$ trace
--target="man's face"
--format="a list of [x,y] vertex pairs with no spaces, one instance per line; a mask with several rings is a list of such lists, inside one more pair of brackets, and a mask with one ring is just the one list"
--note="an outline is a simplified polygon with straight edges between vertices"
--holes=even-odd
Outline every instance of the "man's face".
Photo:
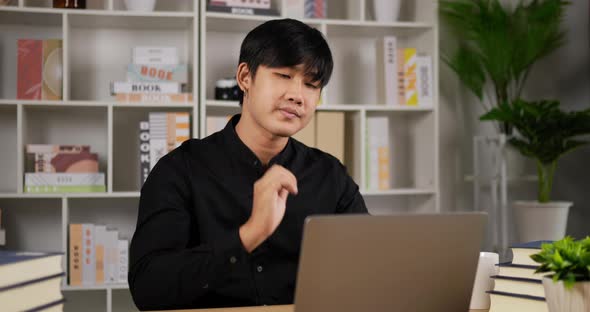
[[[260,65],[258,68],[254,78],[250,76],[243,86],[247,89],[244,99],[242,114],[248,114],[255,123],[273,136],[290,137],[305,127],[313,117],[320,98],[321,89],[319,81],[312,81],[312,77],[303,72],[304,67],[300,65],[294,67],[272,68]],[[240,73],[238,69],[238,80]]]

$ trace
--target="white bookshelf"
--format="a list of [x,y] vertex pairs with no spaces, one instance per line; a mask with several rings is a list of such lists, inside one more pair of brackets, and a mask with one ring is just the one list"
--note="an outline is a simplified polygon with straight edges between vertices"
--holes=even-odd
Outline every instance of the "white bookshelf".
[[[192,117],[192,136],[196,138],[204,136],[206,117],[234,114],[240,110],[237,102],[213,100],[214,80],[235,74],[241,41],[251,28],[277,17],[236,15],[205,11],[205,0],[158,0],[155,12],[126,12],[123,0],[87,0],[88,10],[53,9],[49,0],[13,0],[10,6],[0,6],[0,146],[0,204],[6,236],[6,249],[64,251],[64,269],[66,269],[68,224],[85,222],[108,225],[120,231],[120,237],[130,240],[135,227],[139,197],[138,138],[138,121],[147,119],[148,112],[163,111],[188,112]],[[438,94],[432,107],[387,107],[377,95],[377,68],[382,64],[376,57],[376,39],[386,35],[395,35],[401,47],[413,47],[432,56],[436,94],[438,90],[438,31],[435,0],[405,0],[400,21],[393,23],[377,23],[369,17],[372,0],[328,0],[328,18],[302,20],[324,33],[331,47],[335,63],[332,79],[323,93],[319,111],[342,111],[346,117],[346,165],[359,186],[371,212],[375,214],[439,212],[439,127]],[[23,192],[24,146],[31,143],[72,144],[89,144],[99,155],[99,169],[107,175],[107,192],[86,194],[28,194]],[[171,104],[151,103],[118,103],[109,94],[108,82],[125,79],[126,65],[131,62],[131,48],[140,45],[172,45],[178,48],[180,61],[189,65],[189,90],[195,95],[192,102]],[[41,39],[58,38],[63,40],[63,101],[16,100],[16,40],[20,38]],[[366,119],[370,116],[386,116],[390,119],[392,155],[392,189],[383,191],[366,190],[365,161]],[[62,290],[67,300],[65,311],[131,311],[135,309],[126,284],[69,287],[64,279]],[[283,0],[272,0],[273,7],[282,12]]]

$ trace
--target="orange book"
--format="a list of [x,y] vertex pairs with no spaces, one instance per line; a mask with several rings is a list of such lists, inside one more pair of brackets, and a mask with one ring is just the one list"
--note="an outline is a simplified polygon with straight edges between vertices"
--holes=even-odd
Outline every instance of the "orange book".
[[69,278],[69,284],[73,286],[78,286],[82,285],[82,260],[81,262],[82,254],[82,224],[70,224],[69,227]]
[[158,93],[119,93],[115,95],[115,97],[117,102],[126,103],[145,103],[143,102],[152,103],[187,103],[193,101],[193,97],[192,93],[176,93],[172,94]]

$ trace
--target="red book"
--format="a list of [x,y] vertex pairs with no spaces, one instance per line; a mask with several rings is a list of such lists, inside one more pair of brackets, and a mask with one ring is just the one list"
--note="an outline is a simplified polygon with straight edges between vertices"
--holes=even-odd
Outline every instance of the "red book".
[[42,93],[42,78],[43,42],[40,40],[18,40],[18,62],[17,99],[41,99]]

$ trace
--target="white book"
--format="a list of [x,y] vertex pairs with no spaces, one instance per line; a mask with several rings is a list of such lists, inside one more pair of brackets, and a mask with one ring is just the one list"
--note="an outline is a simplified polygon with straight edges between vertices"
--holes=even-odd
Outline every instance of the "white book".
[[129,244],[128,240],[118,240],[118,283],[127,283],[128,278],[129,256]]
[[25,173],[25,186],[100,186],[105,185],[105,177],[104,173]]
[[433,85],[433,73],[432,60],[431,56],[419,55],[416,58],[416,64],[417,68],[416,72],[417,78],[418,105],[425,106],[431,106],[434,104]]
[[384,116],[367,117],[367,145],[368,153],[366,171],[367,169],[367,189],[376,190],[386,190],[390,189],[390,153],[389,130],[389,118]]
[[82,269],[82,285],[94,285],[96,281],[96,269],[95,246],[95,226],[92,224],[86,223],[82,225],[82,262],[83,260]]
[[168,123],[167,113],[160,113],[154,112],[149,114],[149,123],[150,127],[149,131],[150,141],[150,156],[149,154],[150,162],[150,171],[153,169],[161,157],[162,157],[168,153],[167,141]]
[[178,82],[171,81],[153,82],[137,82],[121,81],[111,82],[111,93],[112,95],[124,93],[125,94],[151,93],[166,94],[175,94],[182,93],[182,84]]
[[[176,47],[166,46],[138,46],[133,48],[133,59],[139,58],[152,57],[159,57],[178,58],[178,51]],[[133,62],[136,64],[143,64],[139,63]]]
[[398,65],[397,54],[397,40],[395,36],[386,36],[378,40],[376,51],[377,51],[377,62],[383,61],[383,65],[378,67],[378,75],[379,73],[378,82],[379,95],[385,103],[387,106],[398,105],[398,76],[397,69]]
[[106,230],[106,255],[105,260],[105,283],[118,283],[118,232],[116,231]]
[[140,121],[139,126],[139,165],[140,173],[139,180],[140,178],[139,185],[140,188],[146,180],[149,174],[150,170],[150,142],[149,129],[150,129],[148,121]]

